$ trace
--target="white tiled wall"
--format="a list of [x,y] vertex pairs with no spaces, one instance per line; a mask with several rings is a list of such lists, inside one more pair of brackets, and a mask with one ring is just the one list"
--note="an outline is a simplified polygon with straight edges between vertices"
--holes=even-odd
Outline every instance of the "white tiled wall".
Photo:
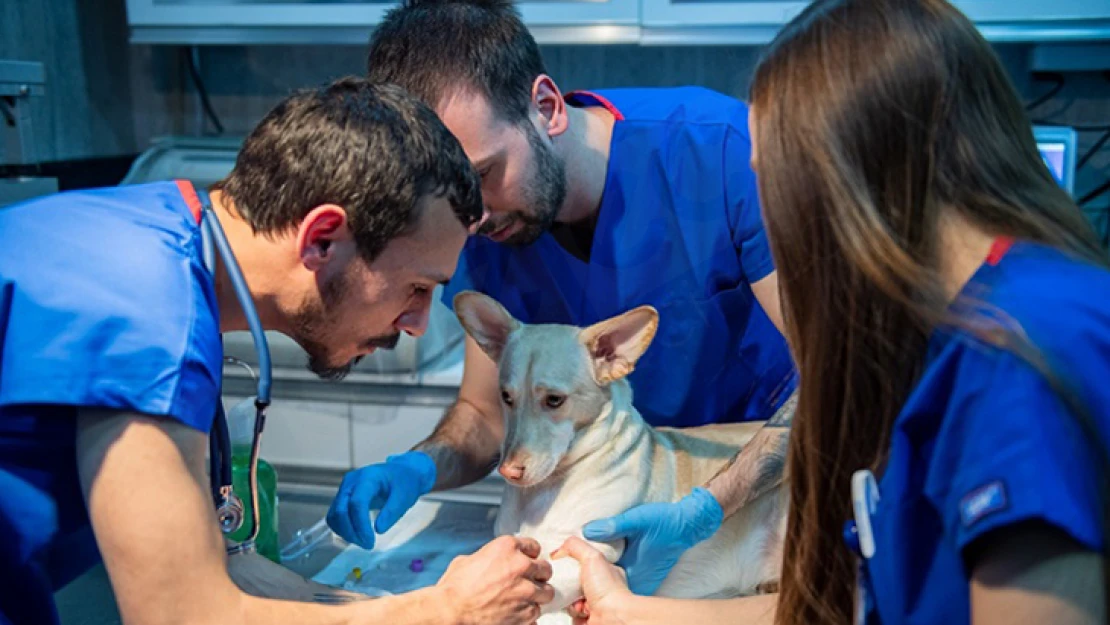
[[[270,463],[319,468],[347,470],[351,467],[350,420],[350,407],[349,403],[312,402],[276,399],[268,410],[260,455]],[[225,397],[225,408],[229,408],[242,398]]]
[[428,436],[432,431],[444,413],[445,408],[437,406],[415,406],[407,405],[393,406],[365,404],[352,406],[352,427],[353,461],[358,466],[384,461],[389,455],[405,451]]
[[[438,406],[388,405],[379,404],[276,399],[268,410],[260,455],[270,463],[315,468],[344,470],[382,461],[389,455],[406,451],[429,435],[444,413],[445,408]],[[225,409],[229,409],[244,398],[224,396]]]

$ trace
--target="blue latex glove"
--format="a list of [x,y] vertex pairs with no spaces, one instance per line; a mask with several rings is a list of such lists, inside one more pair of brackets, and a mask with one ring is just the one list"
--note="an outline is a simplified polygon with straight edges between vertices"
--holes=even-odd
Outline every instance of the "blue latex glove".
[[713,535],[719,528],[723,520],[723,509],[709,491],[700,487],[676,503],[655,503],[638,506],[616,516],[591,522],[582,529],[586,540],[605,542],[627,539],[626,548],[617,564],[626,570],[630,589],[637,595],[653,595],[683,553],[688,549]]
[[[430,456],[422,452],[412,451],[388,457],[385,463],[371,465],[349,472],[344,478],[326,516],[329,527],[343,539],[367,549],[372,549],[375,542],[375,533],[385,533],[416,503],[417,499],[431,490],[436,480],[437,469]],[[380,510],[375,523],[371,527],[370,510]]]

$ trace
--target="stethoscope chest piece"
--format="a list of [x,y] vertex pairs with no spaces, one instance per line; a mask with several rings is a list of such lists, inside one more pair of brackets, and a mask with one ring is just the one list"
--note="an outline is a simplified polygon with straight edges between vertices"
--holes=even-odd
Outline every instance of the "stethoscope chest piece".
[[223,534],[231,534],[239,530],[243,526],[245,519],[245,509],[240,498],[233,493],[230,488],[225,486],[220,489],[220,502],[216,510],[217,517],[221,530]]

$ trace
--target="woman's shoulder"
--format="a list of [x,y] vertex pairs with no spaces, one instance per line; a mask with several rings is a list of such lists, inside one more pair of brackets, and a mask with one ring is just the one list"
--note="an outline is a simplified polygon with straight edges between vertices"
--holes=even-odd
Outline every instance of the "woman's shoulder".
[[1099,308],[1105,310],[1110,307],[1110,268],[1096,264],[1073,253],[1035,242],[1018,241],[1000,258],[995,260],[984,282],[989,294],[989,301],[1004,308],[1011,308],[1020,313],[1030,310],[1043,310],[1056,307]]
[[996,265],[994,273],[981,286],[981,300],[986,306],[983,314],[994,319],[1001,327],[1017,333],[1035,348],[1060,361],[1073,360],[1069,355],[1092,350],[1102,351],[1103,357],[1110,358],[1110,342],[1110,270],[1074,255],[1045,245],[1019,241]]
[[987,263],[967,286],[953,309],[954,321],[935,332],[923,371],[900,419],[931,422],[930,431],[939,426],[942,415],[968,407],[967,398],[988,398],[986,404],[1029,402],[1023,396],[1037,389],[1048,389],[1062,380],[1090,401],[1100,403],[1099,410],[1110,415],[1110,398],[1097,391],[1110,377],[1110,271],[1050,247],[1031,243],[1017,243],[996,264]]

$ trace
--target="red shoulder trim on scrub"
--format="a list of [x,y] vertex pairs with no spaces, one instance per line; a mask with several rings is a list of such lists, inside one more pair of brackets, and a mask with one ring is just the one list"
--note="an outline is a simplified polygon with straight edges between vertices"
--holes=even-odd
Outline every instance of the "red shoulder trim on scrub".
[[998,265],[1014,243],[1014,238],[1007,236],[999,236],[994,241],[986,260],[989,265],[994,266]]
[[174,180],[186,203],[198,224],[201,222],[202,212],[202,205],[194,187],[190,181],[184,180]]
[[581,91],[573,91],[564,95],[564,100],[569,102],[573,98],[577,99],[592,100],[604,108],[612,114],[616,120],[621,121],[625,119],[623,113],[607,99],[599,95],[592,92],[579,90]]

